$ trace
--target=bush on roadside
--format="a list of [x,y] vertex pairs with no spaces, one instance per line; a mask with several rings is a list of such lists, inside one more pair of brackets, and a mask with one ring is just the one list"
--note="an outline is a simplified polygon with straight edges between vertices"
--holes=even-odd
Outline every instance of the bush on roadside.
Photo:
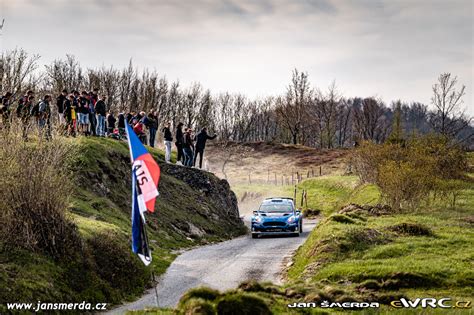
[[467,168],[467,162],[465,153],[461,148],[444,137],[433,135],[429,135],[421,137],[415,137],[402,142],[388,142],[384,144],[376,144],[369,142],[363,143],[355,152],[353,158],[355,168],[362,181],[376,184],[380,189],[385,200],[396,210],[405,207],[413,208],[423,201],[428,199],[431,195],[438,196],[452,195],[454,200],[458,191],[463,188],[459,185],[454,185],[456,179],[461,179]]
[[30,142],[23,141],[21,130],[16,130],[12,129],[0,134],[0,164],[3,170],[0,179],[0,243],[7,248],[22,248],[33,251],[46,253],[57,259],[67,259],[75,255],[83,246],[75,224],[68,220],[66,212],[71,192],[73,188],[70,184],[70,175],[66,166],[74,154],[74,147],[69,143],[59,139],[47,140],[42,137]]

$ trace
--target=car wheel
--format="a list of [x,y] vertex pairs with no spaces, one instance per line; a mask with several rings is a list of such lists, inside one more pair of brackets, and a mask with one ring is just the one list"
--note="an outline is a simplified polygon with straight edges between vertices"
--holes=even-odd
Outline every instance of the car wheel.
[[258,234],[254,233],[252,233],[252,238],[254,239],[258,238]]

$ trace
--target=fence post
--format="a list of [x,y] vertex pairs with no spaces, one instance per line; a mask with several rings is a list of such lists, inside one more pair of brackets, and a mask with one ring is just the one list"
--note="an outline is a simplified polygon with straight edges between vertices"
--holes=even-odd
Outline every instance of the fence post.
[[296,197],[297,191],[297,187],[295,184],[294,189],[294,201],[296,207]]
[[303,207],[304,195],[305,195],[305,191],[303,188],[302,192],[301,201],[301,207]]
[[305,202],[305,208],[308,209],[307,196],[307,191],[305,190],[304,198]]
[[277,175],[278,174],[274,173],[275,181],[275,185],[279,184],[277,182]]
[[322,176],[322,167],[320,164],[319,171],[319,176]]
[[314,177],[314,169],[312,168],[311,167],[312,177]]

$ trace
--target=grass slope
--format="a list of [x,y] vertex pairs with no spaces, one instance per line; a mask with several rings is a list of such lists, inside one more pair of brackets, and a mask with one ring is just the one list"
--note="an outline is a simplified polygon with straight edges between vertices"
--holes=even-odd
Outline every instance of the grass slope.
[[[129,152],[126,143],[109,139],[79,138],[72,140],[80,152],[73,163],[71,177],[74,184],[69,212],[70,218],[76,225],[84,245],[76,257],[65,257],[59,261],[40,253],[34,253],[23,250],[12,252],[0,252],[0,286],[5,289],[0,294],[0,314],[5,302],[70,301],[106,302],[114,304],[137,297],[150,283],[150,272],[130,251],[130,229],[131,180]],[[239,219],[236,199],[227,183],[207,172],[164,164],[163,152],[151,148],[151,153],[161,166],[162,173],[155,213],[147,215],[148,233],[154,258],[151,266],[157,275],[163,273],[176,256],[175,250],[230,238],[245,232],[245,228]]]
[[[471,173],[468,177],[465,190],[461,192],[455,208],[451,208],[449,200],[434,200],[416,209],[399,213],[379,214],[368,211],[381,200],[379,191],[374,185],[359,185],[357,177],[351,176],[325,176],[306,180],[297,187],[308,190],[308,208],[321,210],[325,217],[318,225],[304,244],[297,252],[292,265],[287,271],[287,283],[280,287],[266,283],[243,283],[240,288],[219,294],[191,291],[184,296],[178,308],[180,312],[209,310],[203,314],[215,314],[221,302],[227,299],[240,299],[249,295],[262,300],[273,314],[286,314],[301,313],[310,314],[346,313],[351,311],[336,309],[331,310],[318,308],[298,311],[287,308],[286,304],[298,301],[314,302],[331,301],[335,302],[352,301],[379,302],[383,304],[380,310],[355,311],[356,314],[377,314],[382,313],[419,314],[421,310],[396,309],[389,306],[390,302],[401,297],[413,298],[422,297],[448,297],[460,301],[473,301],[474,279],[472,245],[474,241],[474,193]],[[241,195],[247,191],[254,191],[263,195],[267,187],[260,185],[243,185],[236,191]],[[422,314],[454,314],[469,313],[469,310],[426,309]],[[293,187],[280,186],[277,192],[291,197]],[[341,207],[351,203],[370,205],[362,208],[354,206],[346,211],[340,212]],[[172,310],[148,310],[137,314],[166,314]]]

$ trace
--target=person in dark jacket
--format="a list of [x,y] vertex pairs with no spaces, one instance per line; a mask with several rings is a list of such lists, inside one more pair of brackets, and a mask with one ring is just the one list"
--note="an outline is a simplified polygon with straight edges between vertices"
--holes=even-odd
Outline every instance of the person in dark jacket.
[[183,151],[184,137],[182,127],[183,127],[183,123],[179,122],[177,126],[176,133],[176,140],[175,144],[177,149],[177,160],[176,164],[183,164],[184,166],[184,156]]
[[117,126],[119,131],[119,135],[120,137],[124,137],[126,132],[125,131],[125,117],[123,113],[119,113],[118,118],[118,122]]
[[112,135],[114,131],[116,120],[116,118],[114,116],[112,111],[109,111],[109,113],[107,117],[107,135]]
[[191,128],[187,128],[185,129],[183,146],[184,160],[184,165],[190,167],[194,166],[193,165],[193,147],[192,130]]
[[195,148],[194,159],[194,166],[195,164],[197,159],[198,153],[200,157],[199,164],[199,168],[202,168],[202,163],[204,151],[206,145],[206,141],[215,139],[217,137],[216,133],[214,136],[209,136],[207,133],[207,129],[205,126],[197,136],[196,139],[197,139]]
[[106,110],[106,106],[105,102],[106,98],[105,96],[101,95],[95,105],[95,111],[97,116],[97,120],[96,135],[100,137],[104,137],[105,135],[105,128]]
[[171,155],[172,143],[173,139],[172,134],[170,130],[170,122],[167,122],[162,130],[164,136],[165,152],[165,161],[168,163],[170,163],[171,159]]
[[56,104],[59,122],[60,125],[64,126],[66,123],[64,116],[64,104],[67,99],[68,93],[68,92],[65,88],[60,95],[56,98]]
[[151,147],[154,147],[155,140],[157,128],[158,128],[158,117],[152,112],[150,112],[147,117],[148,123],[147,127],[149,128],[150,135],[149,139],[149,143]]
[[12,101],[11,99],[13,95],[11,92],[7,92],[2,98],[2,101],[0,105],[0,116],[2,119],[2,123],[4,126],[8,126],[9,125],[8,120],[9,122],[10,112],[10,108]]

